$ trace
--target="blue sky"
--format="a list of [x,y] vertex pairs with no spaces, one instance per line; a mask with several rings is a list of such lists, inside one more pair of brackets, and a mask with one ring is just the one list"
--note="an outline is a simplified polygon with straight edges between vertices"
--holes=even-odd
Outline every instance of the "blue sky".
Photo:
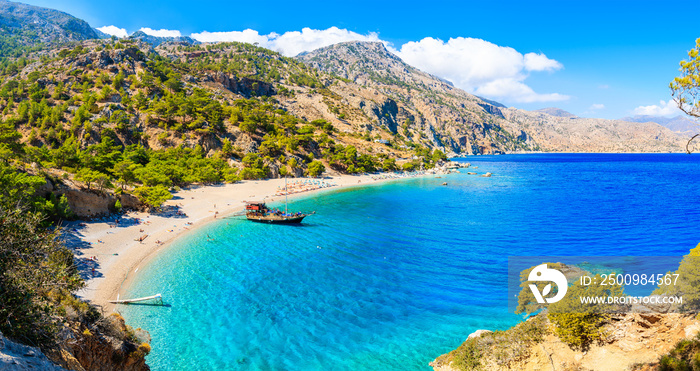
[[[700,14],[700,2],[669,3],[636,1],[504,1],[496,2],[446,1],[394,2],[370,1],[345,2],[331,1],[300,2],[280,1],[147,1],[123,0],[107,3],[83,0],[26,0],[31,4],[62,10],[85,20],[94,27],[113,26],[131,33],[142,28],[178,31],[183,35],[197,34],[200,38],[250,40],[288,54],[336,41],[355,38],[384,41],[406,61],[422,69],[445,78],[468,91],[523,109],[558,107],[584,117],[618,118],[636,113],[676,115],[667,85],[678,73],[678,64],[700,35],[700,23],[686,16]],[[230,32],[249,30],[245,33]]]

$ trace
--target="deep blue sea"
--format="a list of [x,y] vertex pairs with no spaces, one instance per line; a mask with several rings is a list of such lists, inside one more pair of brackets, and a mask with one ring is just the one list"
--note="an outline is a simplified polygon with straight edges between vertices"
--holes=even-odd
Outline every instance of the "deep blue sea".
[[121,308],[129,324],[150,331],[153,351],[146,360],[156,370],[429,370],[428,362],[458,346],[476,329],[503,330],[523,320],[507,308],[507,264],[509,256],[548,255],[635,255],[640,256],[683,255],[700,242],[700,154],[535,154],[468,157],[478,173],[493,172],[491,178],[462,174],[394,181],[378,185],[320,193],[290,204],[291,209],[317,211],[300,226],[279,226],[250,223],[239,217],[221,219],[185,236],[139,272],[136,281],[125,296],[136,297],[162,293],[167,306],[130,306]]

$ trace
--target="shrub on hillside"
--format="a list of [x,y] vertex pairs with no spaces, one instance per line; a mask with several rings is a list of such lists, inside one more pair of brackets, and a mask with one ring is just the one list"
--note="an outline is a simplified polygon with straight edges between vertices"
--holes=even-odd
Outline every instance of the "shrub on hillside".
[[486,370],[491,365],[496,364],[505,368],[510,368],[517,362],[528,356],[533,346],[542,342],[549,332],[546,316],[539,315],[531,318],[527,321],[505,331],[499,331],[484,334],[479,337],[469,339],[453,351],[437,359],[438,363],[445,364],[450,364],[459,370]]
[[42,227],[42,219],[40,214],[31,212],[17,205],[0,205],[0,273],[0,304],[0,331],[7,336],[33,345],[50,345],[55,339],[55,335],[61,325],[56,316],[59,312],[59,307],[51,296],[70,296],[70,292],[82,287],[83,283],[74,264],[72,253],[59,242],[57,230],[50,231]]
[[[608,313],[621,310],[623,307],[598,304],[587,304],[581,303],[580,297],[620,297],[624,295],[622,285],[581,285],[578,279],[568,289],[567,295],[560,301],[549,305],[548,310],[548,317],[555,326],[555,333],[563,342],[576,349],[587,349],[591,344],[603,340],[607,335],[604,325],[608,319]],[[601,275],[597,275],[593,278],[594,282],[603,282]]]

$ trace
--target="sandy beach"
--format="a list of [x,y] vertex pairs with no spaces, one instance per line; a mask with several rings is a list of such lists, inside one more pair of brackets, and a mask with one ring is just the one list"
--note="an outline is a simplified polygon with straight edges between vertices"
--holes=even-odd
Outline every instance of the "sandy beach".
[[[180,236],[214,220],[243,210],[245,201],[264,200],[268,202],[282,201],[285,197],[277,195],[280,189],[284,189],[284,178],[254,181],[245,181],[234,184],[194,187],[174,193],[173,198],[165,203],[163,208],[168,211],[155,214],[144,212],[130,211],[119,216],[114,215],[91,221],[75,221],[64,224],[64,238],[68,247],[74,251],[83,275],[86,279],[86,287],[78,292],[79,296],[103,308],[105,312],[112,312],[116,306],[108,302],[117,298],[128,299],[121,296],[137,272],[145,266],[149,260],[164,250]],[[393,178],[364,175],[359,176],[344,175],[323,179],[335,186],[297,193],[287,196],[291,199],[302,197],[321,191],[361,185],[376,184]],[[288,179],[288,182],[304,181],[308,179]]]

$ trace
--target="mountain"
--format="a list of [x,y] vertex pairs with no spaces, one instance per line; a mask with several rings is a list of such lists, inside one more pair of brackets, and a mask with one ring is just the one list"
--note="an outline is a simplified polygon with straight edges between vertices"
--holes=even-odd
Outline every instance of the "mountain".
[[650,122],[656,123],[670,129],[675,132],[684,134],[697,133],[700,129],[700,124],[697,122],[683,116],[676,116],[671,118],[660,116],[638,115],[636,116],[621,118],[622,121],[637,122],[641,123]]
[[352,80],[362,85],[371,84],[377,85],[418,87],[431,85],[447,87],[452,87],[451,83],[423,72],[405,63],[397,56],[388,51],[382,42],[360,42],[350,41],[336,44],[309,52],[300,53],[296,58],[317,69],[343,78]]
[[[168,185],[185,185],[194,181],[207,183],[240,178],[253,179],[304,174],[314,162],[333,172],[352,173],[388,169],[430,166],[445,155],[434,152],[427,136],[416,135],[415,141],[394,135],[385,125],[399,117],[386,96],[374,89],[366,89],[313,69],[300,62],[266,49],[243,43],[223,43],[212,45],[192,45],[179,42],[164,42],[155,47],[136,38],[89,40],[74,46],[44,50],[45,59],[18,62],[5,69],[0,69],[0,119],[16,129],[22,144],[45,151],[89,151],[102,145],[116,145],[121,153],[132,146],[141,146],[155,157],[201,158],[201,165],[211,169],[200,173],[197,167],[185,166],[200,175],[184,176],[175,168],[161,183]],[[78,156],[65,163],[66,156],[54,152],[59,161],[46,163],[45,167],[55,167],[71,172],[86,166]],[[113,179],[112,165],[94,169]],[[150,180],[134,178],[138,182],[154,183]],[[352,97],[352,101],[344,100],[340,94]]]
[[[453,155],[461,155],[540,151],[598,152],[603,151],[681,151],[682,143],[674,133],[655,124],[578,118],[555,109],[527,112],[482,99],[403,62],[381,43],[345,42],[302,54],[293,59],[251,44],[227,43],[201,45],[189,38],[157,38],[138,32],[126,39],[85,41],[75,47],[61,49],[47,45],[43,51],[50,60],[17,63],[1,70],[0,105],[3,120],[15,123],[26,143],[53,148],[73,136],[82,149],[99,143],[107,136],[123,147],[138,143],[156,151],[181,146],[189,148],[201,147],[204,154],[211,157],[223,149],[226,142],[235,147],[225,156],[232,166],[241,167],[244,155],[254,154],[265,160],[263,176],[281,176],[290,158],[298,159],[294,172],[303,172],[311,159],[319,159],[331,169],[342,172],[376,168],[383,159],[405,159],[437,149]],[[37,24],[84,24],[91,31],[87,24],[61,12],[2,1],[6,9],[25,9],[11,12],[26,17],[38,17]],[[335,144],[356,147],[358,155],[370,156],[378,162],[373,164],[340,160]],[[281,122],[277,112],[294,125]]]
[[[641,151],[676,151],[673,135],[665,132],[657,133],[655,127],[647,125],[618,125],[602,121],[591,124],[606,128],[589,140],[581,141],[590,128],[585,119],[563,122],[558,118],[576,118],[564,111],[551,108],[538,111],[534,116],[470,94],[437,77],[409,65],[387,50],[382,43],[346,42],[301,54],[296,58],[312,68],[305,76],[316,78],[322,86],[300,88],[298,82],[283,79],[256,84],[276,91],[276,86],[300,93],[291,98],[286,95],[276,95],[280,106],[299,118],[309,121],[325,119],[344,132],[371,138],[393,139],[397,146],[404,149],[419,146],[440,149],[444,152],[457,155],[536,151],[629,151],[630,147],[619,141],[629,133],[639,141],[631,147]],[[100,38],[100,34],[85,22],[63,12],[0,0],[1,25],[9,32],[0,37],[0,49],[14,50],[15,56],[30,54],[41,48],[36,39],[46,44],[46,49],[64,42]],[[159,48],[161,55],[171,58],[185,58],[175,48],[189,47],[200,44],[189,37],[165,38],[151,36],[139,31],[127,38]],[[267,70],[279,58],[266,56],[260,66],[244,74],[246,81],[261,80],[255,73]],[[187,52],[187,58],[203,53],[222,63],[230,63],[231,59],[224,56],[211,44],[206,50]],[[229,84],[238,73],[231,69],[223,70],[217,65],[219,83]],[[291,77],[303,76],[292,72]],[[240,87],[230,87],[240,92]],[[13,70],[20,66],[8,66]]]
[[3,37],[14,37],[22,45],[35,45],[39,43],[53,44],[54,45],[66,42],[100,38],[98,34],[87,22],[60,11],[4,0],[0,0],[0,28]]
[[549,107],[550,108],[545,108],[533,111],[534,112],[538,112],[547,114],[553,116],[557,117],[570,118],[577,117],[577,116],[559,108]]
[[[544,151],[553,152],[680,152],[685,144],[686,139],[670,130],[655,123],[636,123],[617,120],[611,120],[590,118],[553,116],[547,113],[539,112],[531,112],[515,109],[503,110],[505,118],[524,131],[528,132],[534,142],[538,143]],[[562,112],[555,111],[556,115]]]
[[166,37],[161,37],[149,35],[141,31],[136,31],[128,37],[130,38],[139,40],[150,44],[155,47],[163,43],[170,42],[187,44],[191,45],[200,44],[200,41],[195,40],[188,36]]
[[649,123],[633,123],[611,120],[581,118],[557,108],[548,108],[531,112],[507,107],[470,94],[403,62],[400,58],[387,50],[382,43],[360,42],[346,42],[300,54],[297,58],[312,67],[350,81],[363,87],[378,90],[396,105],[396,111],[411,119],[408,126],[411,131],[433,133],[430,139],[432,146],[457,154],[477,154],[528,151],[565,152],[677,152],[682,150],[683,140],[679,135],[657,124]]
[[[340,78],[360,87],[360,92],[369,89],[376,90],[372,107],[361,101],[353,103],[366,109],[369,118],[378,122],[396,135],[456,154],[482,154],[538,150],[537,145],[531,141],[528,134],[519,130],[503,119],[502,109],[462,90],[443,80],[407,64],[390,52],[380,42],[345,42],[301,54],[297,58],[312,67]],[[351,95],[344,96],[340,93],[348,103],[354,100]],[[379,100],[379,95],[386,96]]]

